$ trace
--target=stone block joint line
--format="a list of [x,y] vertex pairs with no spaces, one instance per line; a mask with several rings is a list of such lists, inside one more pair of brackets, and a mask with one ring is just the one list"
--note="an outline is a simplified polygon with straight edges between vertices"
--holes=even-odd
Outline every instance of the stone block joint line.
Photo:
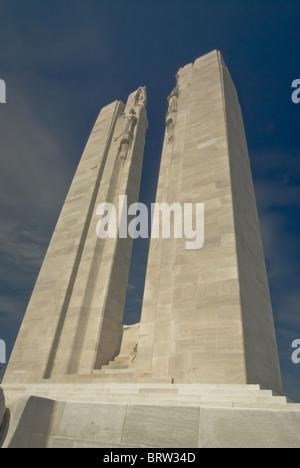
[[[169,96],[149,252],[140,322],[131,326],[122,326],[133,239],[139,230],[127,221],[129,216],[144,209],[138,203],[146,131],[148,127],[145,87],[140,87],[129,95],[126,104],[116,100],[101,110],[87,143],[58,221],[11,356],[0,393],[0,443],[5,447],[189,448],[300,447],[300,408],[283,395],[274,323],[243,120],[236,90],[220,52],[213,51],[178,70],[177,84]],[[192,212],[194,224],[182,226]],[[8,408],[11,418],[5,418]]]

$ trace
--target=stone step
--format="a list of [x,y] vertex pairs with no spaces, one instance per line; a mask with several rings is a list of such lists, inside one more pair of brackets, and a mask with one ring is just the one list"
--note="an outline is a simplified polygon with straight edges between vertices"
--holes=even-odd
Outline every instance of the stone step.
[[116,393],[109,392],[100,394],[94,396],[98,399],[115,399],[117,400],[122,399],[138,401],[139,400],[147,401],[162,400],[170,400],[178,402],[191,400],[196,401],[199,403],[212,401],[250,403],[270,403],[287,404],[286,398],[284,397],[254,396],[242,396],[240,395],[235,397],[220,395],[191,395],[164,393],[137,393],[115,392]]
[[126,372],[117,374],[109,371],[107,372],[103,372],[100,374],[94,374],[92,379],[96,386],[99,382],[109,384],[118,383],[123,384],[127,384],[134,383],[134,375],[135,374]]
[[156,384],[116,383],[96,383],[88,384],[83,383],[63,384],[57,383],[8,386],[4,389],[12,400],[20,395],[24,398],[34,395],[59,401],[65,401],[116,404],[150,406],[196,407],[214,407],[285,410],[290,411],[300,411],[300,405],[288,403],[286,398],[281,396],[273,396],[271,391],[262,389],[258,386],[192,385],[181,384],[177,385],[165,384]]
[[[244,388],[244,392],[233,394],[224,394],[224,389],[212,388],[208,394],[207,388],[199,388],[197,393],[189,393],[187,386],[179,386],[161,385],[154,387],[124,383],[123,385],[118,384],[88,385],[73,384],[72,386],[64,384],[59,384],[24,386],[22,388],[22,393],[34,394],[50,398],[61,400],[69,400],[106,401],[128,403],[140,402],[146,404],[158,404],[158,402],[173,402],[174,406],[182,404],[187,405],[215,405],[217,401],[221,406],[225,404],[231,406],[245,405],[256,406],[259,404],[269,404],[272,406],[290,405],[285,397],[276,396],[272,396],[272,392],[263,390],[252,391],[248,395],[246,391],[251,389]],[[14,387],[9,386],[6,390],[11,393],[14,392]],[[16,388],[16,393],[20,393],[20,388]]]
[[124,364],[116,362],[113,362],[107,365],[102,366],[101,369],[103,371],[105,370],[128,369],[129,366],[126,364]]
[[[91,375],[79,375],[77,381],[68,383],[68,377],[73,380],[74,376],[65,376],[67,381],[64,383],[53,382],[36,384],[12,385],[4,386],[10,391],[17,391],[22,392],[27,391],[54,391],[57,389],[62,391],[102,393],[148,394],[155,395],[161,393],[175,395],[182,395],[190,398],[194,396],[197,398],[201,396],[206,398],[218,397],[235,399],[241,397],[246,398],[251,397],[274,398],[286,401],[286,398],[281,396],[274,396],[271,390],[262,389],[257,385],[242,385],[196,384],[142,383],[131,382],[127,383],[113,382],[102,382],[97,380],[98,375],[109,377],[109,375],[100,370]],[[133,377],[128,373],[123,373],[123,369],[117,372],[124,377]],[[90,386],[86,385],[85,380],[91,381],[94,376],[96,378]]]
[[153,387],[149,386],[143,387],[139,387],[139,392],[148,393],[155,393],[166,392],[182,394],[191,395],[217,395],[232,396],[230,397],[241,395],[245,396],[250,395],[248,396],[258,395],[272,397],[274,396],[272,390],[248,389],[239,389],[217,388],[210,388],[202,387],[198,388],[192,385],[190,386],[180,386],[171,385],[169,386]]
[[112,368],[108,367],[100,370],[105,374],[113,374],[117,376],[121,374],[127,374],[125,373],[132,374],[133,374],[137,371],[133,368],[124,367]]
[[199,407],[203,406],[234,407],[249,408],[290,409],[295,409],[300,411],[300,406],[281,402],[279,401],[260,401],[234,400],[218,398],[220,399],[209,398],[205,399],[183,398],[173,398],[169,395],[155,395],[155,398],[148,398],[131,394],[118,394],[118,395],[107,393],[108,394],[95,395],[81,394],[69,395],[66,399],[62,394],[51,395],[52,398],[63,401],[66,400],[71,401],[99,403],[122,404],[128,404],[148,406],[188,406]]
[[113,361],[107,365],[102,366],[100,370],[113,369],[111,370],[118,369],[128,369],[129,367],[128,362],[127,364],[122,362],[115,362]]
[[121,362],[129,364],[130,362],[129,357],[127,356],[119,356],[121,355],[117,356],[114,360],[110,361],[110,363],[117,362]]
[[110,368],[128,368],[130,363],[129,358],[127,357],[118,356],[113,360],[111,362],[110,360],[108,364],[102,366],[100,370]]
[[[164,393],[168,392],[172,394],[199,395],[222,395],[234,398],[239,395],[246,396],[259,395],[273,397],[272,390],[261,389],[258,385],[244,385],[204,384],[187,384],[153,383],[140,383],[132,382],[127,384],[116,382],[102,382],[95,380],[91,386],[87,386],[85,382],[80,380],[90,379],[104,373],[100,370],[96,370],[94,375],[79,375],[76,382],[72,381],[70,385],[67,381],[64,383],[48,381],[48,383],[15,385],[4,386],[11,391],[39,390],[48,390],[53,389],[78,391],[79,392],[88,390],[94,392],[110,392],[114,393],[119,392],[132,393]],[[69,377],[73,380],[75,376],[69,375],[65,378]]]

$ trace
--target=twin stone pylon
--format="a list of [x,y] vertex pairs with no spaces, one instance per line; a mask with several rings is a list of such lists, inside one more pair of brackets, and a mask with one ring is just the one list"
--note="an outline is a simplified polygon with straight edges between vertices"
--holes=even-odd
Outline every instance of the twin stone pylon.
[[[136,342],[127,352],[131,357],[128,371],[132,382],[164,382],[188,384],[257,384],[281,394],[282,386],[275,332],[256,205],[242,116],[235,87],[219,52],[215,51],[178,70],[177,84],[168,99],[166,126],[156,198],[157,203],[204,204],[204,246],[198,249],[186,249],[185,238],[151,238],[141,319],[135,330]],[[101,382],[101,369],[118,356],[122,345],[123,316],[132,246],[132,237],[99,239],[96,234],[97,221],[96,210],[100,203],[106,202],[118,206],[119,195],[127,195],[128,205],[138,200],[147,121],[145,88],[141,87],[129,96],[126,105],[117,101],[102,109],[89,138],[53,235],[6,371],[5,384],[72,382],[91,377]],[[119,378],[112,374],[115,382]]]
[[131,254],[132,238],[99,239],[95,231],[100,217],[96,216],[97,205],[104,202],[117,205],[119,194],[127,195],[128,204],[138,200],[143,157],[143,152],[147,125],[145,88],[141,87],[129,96],[126,105],[119,101],[114,102],[101,110],[86,146],[59,218],[38,278],[7,369],[6,382],[31,382],[48,381],[54,378],[59,381],[67,375],[89,375],[119,353],[122,338],[123,316]]

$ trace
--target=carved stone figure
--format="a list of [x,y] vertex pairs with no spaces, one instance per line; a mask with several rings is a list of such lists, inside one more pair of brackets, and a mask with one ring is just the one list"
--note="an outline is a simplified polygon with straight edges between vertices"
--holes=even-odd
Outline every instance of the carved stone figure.
[[127,139],[123,139],[125,140],[122,140],[119,151],[120,158],[123,159],[127,159],[127,157],[129,149],[129,141]]
[[127,133],[132,135],[134,130],[134,128],[137,122],[137,119],[134,114],[136,113],[133,111],[131,111],[130,115],[126,116],[125,115],[124,131],[125,135]]
[[166,141],[170,142],[172,139],[174,132],[174,122],[172,118],[170,119],[168,119],[166,123],[166,132],[168,136],[168,140]]
[[146,94],[145,87],[140,87],[136,95],[135,101],[135,105],[142,106],[146,104]]
[[170,142],[173,138],[176,115],[178,108],[178,106],[179,86],[177,85],[173,90],[168,98],[169,104],[168,110],[166,116],[166,132],[168,136],[167,141],[168,142]]
[[178,84],[173,90],[169,97],[167,98],[169,102],[169,105],[168,109],[167,116],[172,113],[176,113],[177,112],[178,104],[179,88]]

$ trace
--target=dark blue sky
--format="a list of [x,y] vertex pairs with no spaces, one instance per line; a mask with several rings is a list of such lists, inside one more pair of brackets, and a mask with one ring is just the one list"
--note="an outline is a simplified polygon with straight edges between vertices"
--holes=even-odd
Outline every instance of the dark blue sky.
[[[254,0],[182,0],[138,1],[64,0],[48,2],[29,0],[2,0],[0,6],[0,78],[7,82],[7,103],[0,106],[0,338],[6,341],[10,353],[55,224],[90,131],[101,108],[117,99],[125,101],[129,93],[142,85],[147,85],[149,130],[147,136],[140,201],[147,203],[153,201],[164,132],[164,121],[167,108],[166,98],[175,85],[175,74],[179,68],[214,49],[220,50],[235,82],[243,112],[262,232],[285,390],[290,397],[300,402],[300,365],[291,363],[292,341],[300,338],[299,243],[300,223],[299,219],[300,151],[299,132],[300,106],[292,103],[292,81],[300,77],[299,55],[300,37],[300,1]],[[126,320],[131,323],[139,315],[148,242],[137,241],[134,250],[135,254],[128,293]]]

